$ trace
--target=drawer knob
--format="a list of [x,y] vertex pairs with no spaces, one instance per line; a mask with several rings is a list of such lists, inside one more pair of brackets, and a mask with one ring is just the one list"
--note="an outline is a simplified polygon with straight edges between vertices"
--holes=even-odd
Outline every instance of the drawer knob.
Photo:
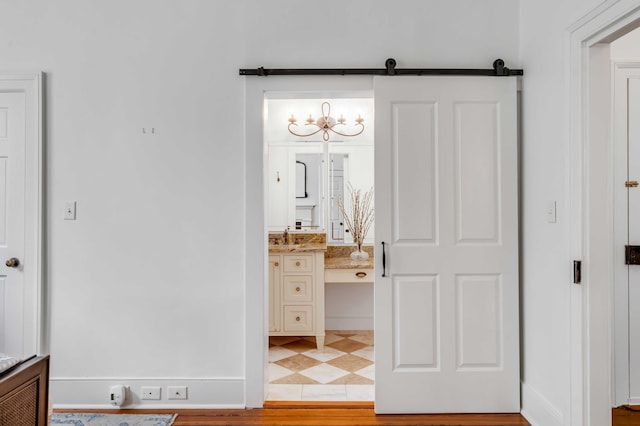
[[300,262],[298,260],[296,263],[296,266],[300,266]]
[[301,288],[299,286],[295,288],[296,292],[300,292]]
[[358,272],[354,274],[357,276],[355,277],[362,278],[366,277],[366,272]]
[[275,262],[274,265],[276,267],[280,266],[279,265],[279,262]]
[[301,320],[300,316],[296,316],[295,320],[298,322]]

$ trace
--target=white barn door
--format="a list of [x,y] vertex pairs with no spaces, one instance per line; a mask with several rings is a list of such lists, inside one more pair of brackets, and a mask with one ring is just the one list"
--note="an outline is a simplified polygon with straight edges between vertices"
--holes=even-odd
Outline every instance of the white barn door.
[[376,191],[375,368],[375,412],[380,413],[493,412],[520,412],[519,333],[517,120],[516,79],[511,77],[380,77],[375,79],[375,187]]

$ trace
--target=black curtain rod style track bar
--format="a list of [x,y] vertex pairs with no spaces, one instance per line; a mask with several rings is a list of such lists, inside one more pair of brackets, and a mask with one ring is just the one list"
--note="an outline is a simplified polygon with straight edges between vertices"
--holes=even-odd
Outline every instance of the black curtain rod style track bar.
[[382,69],[364,68],[347,68],[343,69],[339,68],[315,69],[266,69],[262,67],[255,69],[239,69],[239,75],[250,76],[260,76],[279,75],[283,76],[336,75],[379,75],[383,76],[398,75],[415,75],[419,76],[438,75],[477,76],[519,76],[523,75],[523,69],[510,69],[504,66],[504,61],[501,59],[496,59],[493,63],[493,69],[422,69],[414,68],[396,69],[396,61],[392,58],[388,58],[385,63],[386,68]]

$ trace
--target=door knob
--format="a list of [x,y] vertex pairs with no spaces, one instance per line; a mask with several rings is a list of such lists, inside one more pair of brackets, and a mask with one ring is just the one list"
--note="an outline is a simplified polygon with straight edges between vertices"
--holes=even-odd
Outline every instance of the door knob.
[[18,267],[20,263],[19,259],[15,258],[11,258],[6,261],[5,264],[7,267],[16,268]]

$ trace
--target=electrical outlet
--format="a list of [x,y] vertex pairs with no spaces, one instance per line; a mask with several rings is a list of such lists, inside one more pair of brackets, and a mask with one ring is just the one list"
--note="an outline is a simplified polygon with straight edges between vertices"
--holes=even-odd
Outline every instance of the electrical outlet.
[[169,386],[167,387],[167,391],[168,399],[171,400],[186,400],[187,398],[187,386]]
[[161,398],[161,388],[158,386],[142,386],[140,391],[142,400],[160,400]]

